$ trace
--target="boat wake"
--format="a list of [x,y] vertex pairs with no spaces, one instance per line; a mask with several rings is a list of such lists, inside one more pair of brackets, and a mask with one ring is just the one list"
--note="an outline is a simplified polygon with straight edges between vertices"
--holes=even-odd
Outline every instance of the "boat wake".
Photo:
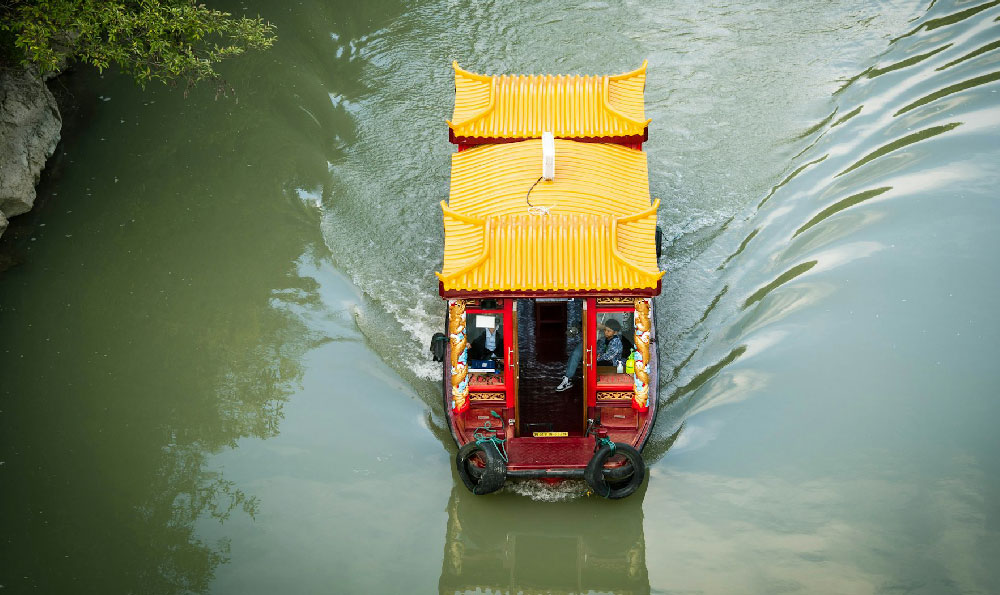
[[[648,146],[653,196],[663,198],[659,216],[669,241],[661,267],[668,271],[658,303],[662,408],[647,456],[655,461],[669,447],[692,449],[704,439],[677,433],[699,413],[764,393],[782,366],[755,364],[786,356],[811,323],[838,326],[839,304],[853,290],[847,271],[864,261],[864,278],[875,274],[919,211],[907,212],[907,202],[957,196],[955,190],[985,184],[997,174],[979,156],[1000,121],[996,104],[1000,7],[994,2],[957,6],[936,2],[922,16],[915,7],[890,5],[836,13],[814,6],[807,15],[756,15],[754,22],[773,16],[770,31],[727,14],[652,14],[648,33],[610,39],[612,62],[584,50],[555,57],[560,70],[619,72],[649,56],[648,113],[653,119]],[[356,321],[379,355],[413,383],[432,409],[440,412],[439,366],[428,361],[427,340],[439,329],[444,313],[433,271],[440,270],[443,237],[438,202],[447,197],[451,148],[445,137],[452,85],[451,59],[484,72],[551,70],[552,55],[539,58],[529,32],[500,26],[510,15],[484,15],[489,6],[446,20],[430,6],[407,12],[388,30],[369,35],[351,58],[364,62],[369,93],[342,99],[357,127],[356,141],[342,159],[329,165],[330,183],[322,198],[322,229],[335,263],[365,294]],[[632,14],[587,14],[574,15],[573,38],[550,40],[577,50],[581,31],[627,31]],[[504,30],[504,37],[483,34],[486,21]],[[805,19],[816,27],[808,36],[797,35]],[[524,11],[545,11],[545,3]]]

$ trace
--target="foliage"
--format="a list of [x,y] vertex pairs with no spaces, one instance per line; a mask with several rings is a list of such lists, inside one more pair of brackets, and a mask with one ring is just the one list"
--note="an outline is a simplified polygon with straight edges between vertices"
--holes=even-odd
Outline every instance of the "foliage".
[[[234,17],[228,13],[208,8],[191,0],[0,0],[0,41],[14,44],[26,65],[33,64],[43,73],[60,70],[66,63],[76,61],[90,64],[102,70],[113,64],[131,75],[141,87],[151,81],[170,83],[183,80],[188,88],[202,80],[221,80],[213,66],[223,60],[240,55],[251,49],[267,49],[275,42],[274,27],[260,18]],[[11,55],[11,47],[5,47],[4,53]]]

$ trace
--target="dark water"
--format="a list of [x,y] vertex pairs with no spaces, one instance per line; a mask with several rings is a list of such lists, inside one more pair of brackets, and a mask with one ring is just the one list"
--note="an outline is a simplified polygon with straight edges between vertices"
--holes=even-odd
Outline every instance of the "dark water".
[[[988,593],[1000,591],[1000,449],[997,358],[1000,233],[1000,6],[996,1],[925,3],[582,3],[230,3],[230,10],[263,14],[279,26],[279,45],[224,67],[237,98],[215,100],[213,90],[136,89],[121,77],[80,72],[62,82],[91,115],[62,145],[40,193],[49,200],[28,218],[32,236],[8,246],[23,262],[0,275],[0,580],[6,592],[91,593],[455,592]],[[649,58],[650,178],[670,244],[661,265],[669,271],[658,305],[662,370],[661,413],[647,453],[649,486],[624,502],[587,499],[580,485],[523,483],[491,497],[471,497],[453,473],[436,368],[424,355],[443,313],[432,272],[441,265],[440,201],[447,194],[452,61],[481,72],[613,73],[632,69]]]

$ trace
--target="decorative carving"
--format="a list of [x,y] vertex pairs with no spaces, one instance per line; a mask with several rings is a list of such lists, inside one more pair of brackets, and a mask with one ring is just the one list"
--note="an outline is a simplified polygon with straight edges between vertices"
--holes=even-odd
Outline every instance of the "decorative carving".
[[501,392],[470,392],[470,399],[473,401],[506,401],[505,393]]
[[648,364],[650,360],[651,320],[650,322],[651,298],[634,298],[635,314],[635,338],[636,354],[634,363],[635,377],[635,383],[634,396],[632,404],[633,408],[639,411],[648,411],[649,385]]
[[599,306],[604,305],[632,305],[634,299],[626,297],[599,297],[595,299]]
[[469,405],[468,396],[468,379],[466,325],[465,300],[449,300],[449,335],[451,347],[451,366],[452,404],[454,412],[461,412],[467,409]]
[[634,391],[597,391],[596,399],[600,401],[605,401],[632,400],[634,396]]

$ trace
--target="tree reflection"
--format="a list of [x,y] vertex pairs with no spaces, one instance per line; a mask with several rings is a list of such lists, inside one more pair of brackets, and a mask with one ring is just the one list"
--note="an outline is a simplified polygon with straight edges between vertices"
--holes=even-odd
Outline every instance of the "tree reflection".
[[217,386],[199,423],[171,428],[172,443],[164,446],[147,501],[137,508],[140,518],[150,526],[143,532],[150,535],[149,563],[136,578],[142,592],[183,593],[208,591],[216,568],[229,560],[229,539],[207,542],[198,537],[195,528],[198,520],[209,518],[222,523],[236,512],[255,517],[259,504],[256,497],[243,491],[220,473],[207,468],[207,460],[214,454],[227,447],[236,447],[242,438],[266,439],[278,434],[284,405],[300,383],[303,373],[301,356],[324,339],[310,331],[291,307],[315,306],[320,302],[312,279],[295,279],[298,286],[294,299],[287,299],[287,293],[248,309],[254,314],[244,319],[236,335],[224,335],[224,345],[216,346],[231,356],[218,374]]

